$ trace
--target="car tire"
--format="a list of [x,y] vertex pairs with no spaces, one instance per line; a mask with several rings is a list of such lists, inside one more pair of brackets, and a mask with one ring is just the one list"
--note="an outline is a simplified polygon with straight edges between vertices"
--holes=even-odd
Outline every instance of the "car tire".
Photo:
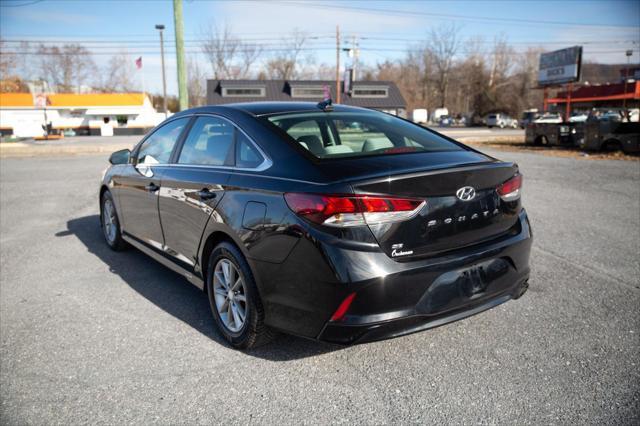
[[612,153],[613,152],[623,151],[623,149],[622,145],[619,140],[613,139],[608,139],[603,143],[601,147],[601,151]]
[[106,243],[113,251],[121,251],[127,248],[128,244],[122,239],[122,233],[114,201],[111,193],[107,190],[103,194],[101,198],[100,221],[101,226]]
[[261,346],[271,341],[275,334],[264,322],[264,309],[257,288],[253,274],[245,258],[236,246],[229,242],[222,242],[214,248],[209,257],[206,282],[209,301],[213,316],[219,331],[232,347],[239,349],[250,349]]

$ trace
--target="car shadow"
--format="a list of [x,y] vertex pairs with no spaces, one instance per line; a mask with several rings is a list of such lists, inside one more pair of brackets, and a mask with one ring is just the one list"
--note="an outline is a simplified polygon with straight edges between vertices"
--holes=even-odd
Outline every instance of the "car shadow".
[[[114,252],[105,243],[100,226],[98,214],[74,219],[67,221],[67,229],[56,233],[57,237],[75,236],[86,246],[89,251],[110,267],[110,272],[118,275],[136,292],[163,310],[225,347],[230,347],[215,327],[206,294],[188,282],[185,278],[160,264],[136,249],[132,248],[122,252]],[[264,346],[243,353],[272,361],[286,361],[315,356],[342,349],[341,346],[280,334],[274,341]]]

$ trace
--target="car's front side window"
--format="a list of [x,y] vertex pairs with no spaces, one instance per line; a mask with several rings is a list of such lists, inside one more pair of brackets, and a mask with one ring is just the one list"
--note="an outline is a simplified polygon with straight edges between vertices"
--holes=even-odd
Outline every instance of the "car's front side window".
[[188,122],[190,118],[186,117],[171,121],[157,130],[143,142],[138,151],[136,163],[148,165],[155,164],[164,164],[168,163],[174,146]]
[[234,154],[232,149],[234,136],[234,126],[225,120],[216,117],[206,116],[201,116],[195,121],[183,146],[178,160],[178,164],[209,165],[219,166],[232,163]]

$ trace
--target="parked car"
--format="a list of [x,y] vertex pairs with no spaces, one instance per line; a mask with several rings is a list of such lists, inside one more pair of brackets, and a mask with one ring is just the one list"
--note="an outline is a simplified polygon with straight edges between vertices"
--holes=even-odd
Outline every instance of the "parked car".
[[448,115],[444,115],[440,117],[439,126],[442,127],[451,127],[454,122],[454,118]]
[[491,114],[487,116],[486,123],[489,128],[496,127],[503,128],[508,127],[513,128],[517,128],[518,124],[517,120],[513,119],[509,115],[503,114],[497,113],[499,114]]
[[534,120],[534,123],[557,123],[555,124],[563,123],[564,121],[560,113],[544,113],[543,115],[538,118]]
[[442,116],[446,116],[450,115],[448,109],[443,107],[444,108],[437,108],[433,111],[432,115],[431,120],[434,123],[439,123]]
[[532,109],[523,112],[521,119],[519,123],[521,128],[524,129],[530,123],[531,123],[536,119],[540,117],[540,116],[537,109]]
[[130,244],[181,275],[207,293],[216,327],[234,348],[249,348],[268,342],[276,330],[310,338],[346,344],[398,336],[455,321],[521,296],[528,287],[531,235],[528,217],[521,203],[522,177],[516,164],[497,160],[416,124],[376,111],[339,105],[282,102],[237,104],[193,109],[177,113],[153,130],[132,149],[113,153],[99,189],[101,226],[107,245],[117,251]]
[[579,112],[581,113],[574,113],[569,119],[569,123],[581,123],[586,122],[588,118],[588,114],[583,112]]

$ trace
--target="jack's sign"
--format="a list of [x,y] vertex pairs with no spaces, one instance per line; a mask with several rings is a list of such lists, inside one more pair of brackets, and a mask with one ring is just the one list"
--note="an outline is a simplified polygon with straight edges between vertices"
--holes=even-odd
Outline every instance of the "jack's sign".
[[538,82],[540,86],[566,83],[578,81],[580,77],[582,53],[582,46],[576,46],[542,54],[540,56]]

